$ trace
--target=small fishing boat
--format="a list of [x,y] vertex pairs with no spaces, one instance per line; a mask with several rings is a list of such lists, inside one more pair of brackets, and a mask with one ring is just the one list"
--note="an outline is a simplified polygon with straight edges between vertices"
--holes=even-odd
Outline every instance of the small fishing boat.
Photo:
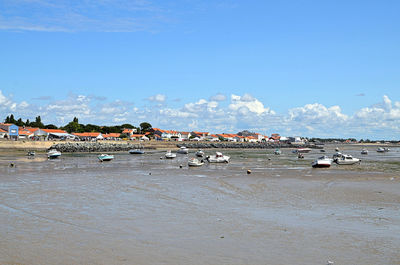
[[55,149],[51,149],[47,154],[47,157],[50,159],[55,159],[61,156],[61,152]]
[[368,150],[364,148],[363,150],[362,148],[361,154],[366,155],[368,155]]
[[189,153],[189,149],[184,146],[181,146],[179,150],[178,149],[177,153],[182,154],[188,154]]
[[204,151],[200,150],[196,151],[195,155],[198,157],[203,157],[204,155]]
[[293,153],[308,153],[312,150],[309,148],[300,148],[293,150]]
[[176,154],[172,153],[171,150],[168,150],[165,155],[165,158],[170,159],[172,159],[176,157]]
[[339,147],[336,147],[335,150],[337,152],[339,152]]
[[357,158],[352,157],[351,155],[344,154],[340,157],[339,157],[333,161],[340,165],[350,165],[361,162],[361,160]]
[[275,148],[274,154],[277,155],[281,155],[281,151],[278,147],[276,150]]
[[332,159],[331,159],[326,156],[321,156],[323,157],[320,157],[316,160],[313,162],[312,163],[312,167],[315,168],[323,168],[330,167],[332,163]]
[[301,153],[299,153],[298,156],[299,159],[304,159],[304,155]]
[[100,161],[101,162],[106,161],[110,161],[114,159],[114,155],[104,154],[102,154],[97,157]]
[[209,163],[228,163],[230,158],[229,156],[224,155],[220,152],[216,152],[216,154],[215,155],[207,156],[207,158],[206,158]]
[[28,154],[26,155],[31,157],[36,155],[35,151],[29,151],[26,153]]
[[380,152],[381,152],[381,153],[390,151],[390,149],[388,148],[384,148],[380,147],[375,151]]
[[188,161],[188,166],[191,167],[198,167],[204,165],[204,164],[203,160],[200,160],[196,158],[190,158]]
[[144,150],[140,149],[133,149],[129,150],[129,153],[132,154],[144,154],[145,153]]
[[343,155],[341,152],[337,152],[332,156],[332,160],[334,161],[341,158]]

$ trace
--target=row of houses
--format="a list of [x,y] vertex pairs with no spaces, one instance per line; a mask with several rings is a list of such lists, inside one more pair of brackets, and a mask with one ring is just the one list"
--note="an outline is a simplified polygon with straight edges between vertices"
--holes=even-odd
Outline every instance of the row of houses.
[[245,136],[236,134],[229,134],[225,133],[219,134],[212,134],[208,132],[199,132],[197,131],[187,132],[172,130],[164,130],[157,128],[153,128],[152,132],[156,140],[168,140],[185,141],[189,140],[196,141],[219,141],[242,142],[277,142],[288,139],[286,137],[282,138],[279,134],[272,134],[269,138],[268,136],[257,133]]
[[[304,143],[304,139],[300,137],[283,137],[278,134],[272,134],[269,137],[258,133],[252,133],[245,135],[223,133],[221,134],[212,134],[208,132],[191,131],[193,132],[170,130],[165,130],[157,128],[153,128],[151,131],[144,134],[138,134],[136,129],[125,129],[122,131],[122,135],[127,136],[127,139],[133,140],[146,141],[153,137],[157,140],[172,141],[170,140],[181,141],[208,141],[215,142],[219,141],[240,142],[290,142],[298,144]],[[60,129],[45,129],[26,127],[22,127],[12,124],[0,123],[0,138],[6,138],[14,140],[22,139],[43,140],[51,140],[55,139],[68,140],[95,141],[100,140],[121,140],[121,134],[119,133],[113,133],[103,134],[99,132],[69,133]]]
[[[60,129],[44,129],[29,127],[20,127],[14,124],[0,123],[0,138],[6,138],[12,140],[26,139],[33,140],[54,140],[52,139],[71,140],[93,141],[96,140],[120,140],[121,133],[113,133],[103,134],[99,132],[71,133],[72,134]],[[148,134],[136,134],[136,129],[124,129],[123,134],[128,136],[130,140],[149,140]]]

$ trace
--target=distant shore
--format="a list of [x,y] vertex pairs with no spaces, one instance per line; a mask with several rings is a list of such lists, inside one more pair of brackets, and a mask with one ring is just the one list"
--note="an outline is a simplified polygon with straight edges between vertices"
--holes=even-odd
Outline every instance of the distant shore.
[[[36,141],[22,140],[16,141],[2,140],[0,143],[0,149],[3,150],[30,151],[28,150],[45,151],[51,148],[58,148],[63,152],[86,152],[109,151],[126,151],[130,149],[141,148],[147,149],[166,150],[168,149],[175,150],[179,148],[179,146],[186,146],[189,148],[198,149],[219,148],[223,149],[230,148],[256,149],[287,148],[292,148],[305,147],[322,149],[323,146],[311,144],[299,146],[287,144],[267,143],[251,143],[221,142],[210,142],[206,141],[194,142],[158,141],[148,141],[144,142],[132,141],[106,141],[88,142],[66,141]],[[347,146],[352,145],[369,147],[367,146],[400,146],[397,144],[369,143],[354,143],[350,144],[338,143],[329,143],[325,146],[331,146],[335,145],[339,146]]]

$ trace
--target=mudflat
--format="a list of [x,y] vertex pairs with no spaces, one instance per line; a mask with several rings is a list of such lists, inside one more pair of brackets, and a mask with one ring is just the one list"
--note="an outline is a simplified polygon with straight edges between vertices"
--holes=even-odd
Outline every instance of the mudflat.
[[[327,169],[312,169],[310,163],[320,155],[319,150],[313,150],[302,159],[282,148],[282,155],[273,155],[273,150],[221,150],[232,158],[230,164],[207,164],[198,168],[187,168],[187,160],[194,155],[194,149],[187,155],[179,155],[173,160],[160,159],[165,153],[158,151],[150,151],[143,155],[115,154],[114,161],[99,163],[95,154],[63,154],[60,159],[47,160],[43,153],[31,160],[22,152],[8,152],[3,150],[0,155],[0,264],[327,264],[328,260],[338,264],[400,264],[400,150],[395,148],[386,154],[379,154],[371,150],[369,156],[360,156],[361,148],[349,147],[346,152],[363,159],[360,164],[349,166],[334,165]],[[326,155],[332,155],[334,150],[327,150]],[[208,155],[216,150],[205,150]],[[251,174],[245,173],[251,168]]]

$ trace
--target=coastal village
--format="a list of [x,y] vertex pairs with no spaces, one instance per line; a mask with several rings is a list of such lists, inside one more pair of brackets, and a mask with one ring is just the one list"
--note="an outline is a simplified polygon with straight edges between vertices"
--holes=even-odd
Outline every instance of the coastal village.
[[209,132],[168,130],[157,128],[151,128],[146,132],[140,132],[135,128],[123,128],[121,133],[82,132],[82,133],[68,132],[61,129],[50,129],[31,127],[18,126],[11,123],[0,123],[0,139],[17,140],[64,140],[87,141],[112,140],[149,141],[153,140],[160,141],[200,141],[219,142],[223,141],[232,142],[241,142],[256,143],[269,142],[273,143],[282,142],[294,142],[298,144],[304,143],[308,141],[300,137],[283,137],[276,133],[269,136],[258,133],[253,133],[246,131],[237,134],[223,133],[213,134]]

